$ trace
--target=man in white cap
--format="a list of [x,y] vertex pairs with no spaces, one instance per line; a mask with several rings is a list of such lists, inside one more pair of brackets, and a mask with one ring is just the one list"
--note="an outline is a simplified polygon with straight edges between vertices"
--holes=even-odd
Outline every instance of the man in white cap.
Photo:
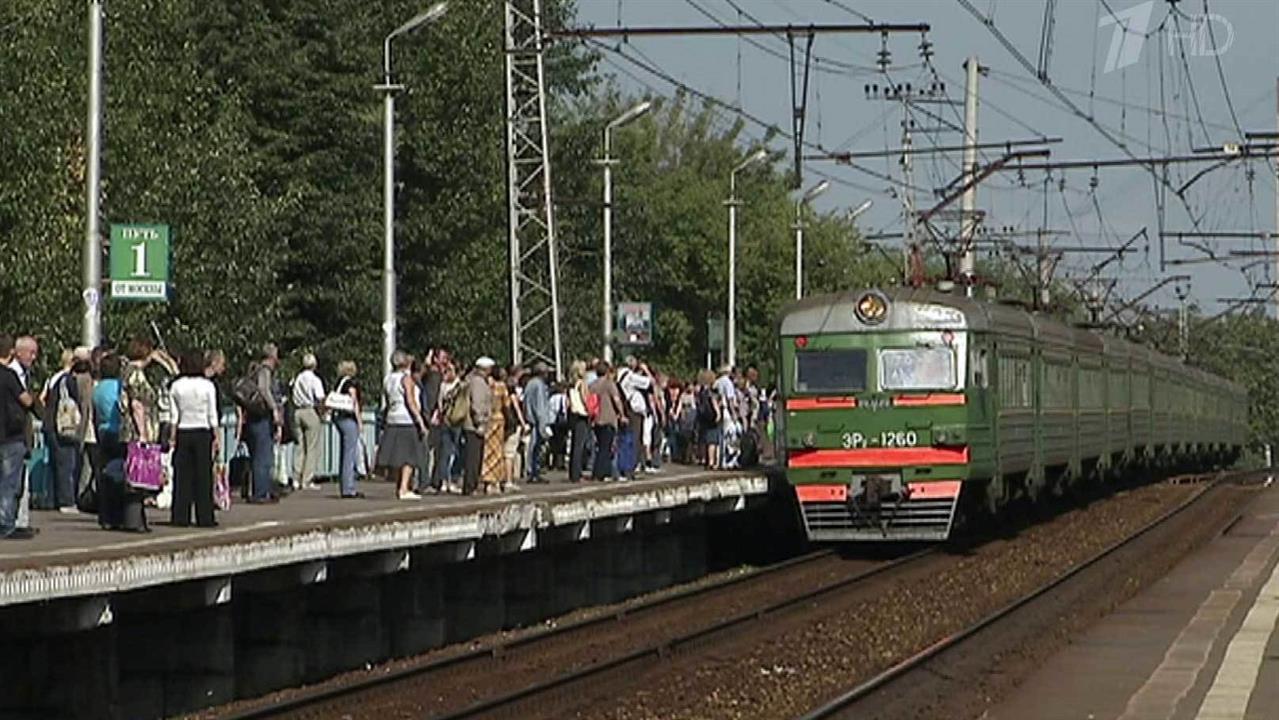
[[463,424],[465,452],[464,463],[463,495],[471,495],[477,490],[483,463],[485,433],[488,427],[492,410],[492,392],[489,382],[489,376],[496,363],[493,359],[483,355],[475,362],[475,367],[466,379],[466,390],[470,407],[470,411]]

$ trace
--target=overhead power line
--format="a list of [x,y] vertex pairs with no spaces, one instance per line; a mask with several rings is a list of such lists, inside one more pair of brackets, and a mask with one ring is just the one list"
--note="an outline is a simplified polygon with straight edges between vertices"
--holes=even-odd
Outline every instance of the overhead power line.
[[[1101,136],[1134,160],[1136,156],[1126,143],[1121,142],[1118,138],[1075,104],[1071,99],[1049,82],[1041,79],[1041,84],[1045,87],[1077,117],[1089,123]],[[1036,74],[1035,67],[995,24],[993,20],[983,14],[968,0],[955,0],[987,28],[987,29],[1023,67],[1032,75]],[[1172,186],[1168,179],[1157,172],[1149,165],[1143,165],[1157,184],[1173,191],[1181,202],[1192,223],[1196,229],[1200,229],[1200,219],[1196,217],[1185,196]]]
[[931,31],[928,23],[863,23],[865,24],[749,25],[683,26],[628,26],[612,28],[567,28],[546,32],[546,38],[553,39],[615,38],[667,36],[775,35],[842,34],[875,34],[911,32],[924,33]]
[[[863,66],[844,62],[814,54],[813,59],[819,72],[840,76],[862,76],[878,72],[877,68],[870,66]],[[747,43],[764,53],[777,59],[790,61],[786,53],[768,46],[748,35],[737,35]],[[684,1],[702,15],[726,30],[730,30],[734,27],[718,17],[704,7],[695,0]],[[743,13],[744,17],[751,17]],[[785,36],[779,35],[783,40]]]
[[[730,104],[707,95],[672,78],[661,78],[666,82],[675,84],[676,88],[703,101],[711,108],[726,111],[733,114],[740,121],[745,120],[770,132],[779,132],[775,126],[765,124],[744,114],[741,110]],[[664,95],[661,89],[632,72],[627,67],[605,55],[603,61],[618,72],[629,78],[655,95]],[[882,188],[871,187],[847,179],[817,171],[812,173],[837,185],[872,194],[882,193]],[[752,133],[742,131],[755,144],[761,145],[766,141]],[[635,62],[630,58],[621,56],[629,62]],[[716,115],[714,119],[719,120],[722,116]]]
[[[584,41],[600,49],[618,57],[671,85],[710,104],[732,112],[741,118],[787,140],[794,140],[793,135],[783,130],[773,123],[768,122],[744,109],[685,83],[654,64],[648,63],[631,56],[618,47],[614,47],[592,37],[583,37]],[[899,186],[901,181],[886,174],[875,171],[865,167],[853,165],[849,167],[856,171]],[[817,152],[824,149],[809,141],[805,141],[804,146]],[[848,182],[835,176],[820,175],[834,182],[848,184]],[[908,186],[918,192],[931,192],[931,190],[916,186]]]
[[[1117,107],[1124,107],[1128,109],[1183,121],[1193,121],[1195,118],[1166,109],[1114,98],[1063,85],[1054,81],[1053,85],[1064,93],[1082,98],[1087,98],[1096,102]],[[1015,74],[991,68],[989,72],[991,76],[1014,83],[1030,85],[1039,85],[1038,81],[1033,78],[1026,78]],[[1206,121],[1205,126],[1221,130],[1234,131],[1233,126],[1221,123]]]

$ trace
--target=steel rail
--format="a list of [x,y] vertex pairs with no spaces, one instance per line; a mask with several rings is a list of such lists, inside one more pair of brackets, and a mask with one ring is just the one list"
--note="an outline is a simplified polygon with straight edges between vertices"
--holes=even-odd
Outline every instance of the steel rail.
[[521,637],[490,646],[456,654],[337,687],[319,688],[277,702],[271,706],[250,708],[219,717],[223,720],[259,720],[307,710],[319,705],[349,697],[387,685],[440,671],[456,665],[488,658],[496,658],[512,650],[599,625],[621,621],[680,601],[705,595],[833,556],[834,550],[826,549],[805,554],[763,567],[755,571],[736,575],[711,583],[688,588],[616,610],[527,634]]
[[844,579],[758,609],[745,611],[737,615],[709,626],[601,663],[595,664],[501,696],[480,702],[454,712],[435,716],[435,720],[459,720],[481,716],[507,706],[515,704],[647,659],[665,657],[682,647],[740,625],[762,620],[778,612],[846,588],[870,578],[911,564],[936,553],[939,546],[933,546],[891,561]]
[[1221,473],[1198,492],[1127,537],[1114,543],[1065,573],[991,613],[964,629],[932,644],[815,709],[799,716],[796,720],[825,720],[836,716],[872,694],[924,665],[1017,611],[1051,592],[1083,572],[1130,545],[1196,504],[1213,490],[1233,478],[1238,479],[1252,472]]

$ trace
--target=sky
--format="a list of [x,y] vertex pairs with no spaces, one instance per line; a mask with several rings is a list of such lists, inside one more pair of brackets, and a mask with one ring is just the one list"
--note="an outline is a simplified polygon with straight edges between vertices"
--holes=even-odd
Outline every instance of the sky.
[[[1048,147],[1053,162],[1181,155],[1240,141],[1241,132],[1276,132],[1279,2],[1267,0],[1181,0],[1174,5],[1165,0],[1057,0],[1047,77],[1091,122],[1078,116],[1037,78],[1046,0],[577,0],[579,26],[731,25],[876,22],[927,23],[934,56],[924,64],[917,32],[889,36],[890,65],[886,74],[875,65],[882,44],[879,35],[819,35],[814,42],[805,140],[828,151],[882,151],[901,147],[904,104],[867,95],[867,85],[945,83],[943,102],[913,104],[914,147],[961,145],[966,57],[974,54],[989,72],[980,79],[979,141],[1062,138]],[[1231,258],[1231,251],[1262,250],[1262,239],[1198,239],[1201,250],[1167,237],[1161,254],[1156,188],[1163,184],[1142,167],[1056,170],[1046,182],[1044,171],[1003,172],[980,184],[977,201],[988,229],[1013,228],[1018,244],[1033,246],[1042,227],[1058,232],[1049,242],[1062,250],[1059,277],[1116,279],[1112,303],[1134,298],[1171,276],[1189,275],[1189,299],[1211,314],[1228,308],[1217,299],[1272,293],[1250,285],[1279,279],[1270,268],[1279,258]],[[634,94],[672,96],[674,80],[788,132],[791,127],[790,48],[783,36],[609,39],[602,68]],[[1165,191],[1163,231],[1244,232],[1274,232],[1276,225],[1276,166],[1258,158],[1209,170],[1211,162],[1168,166],[1166,186],[1184,187],[1184,202]],[[902,231],[901,169],[895,157],[860,160],[852,167],[829,162],[806,163],[805,185],[833,177],[833,187],[814,202],[819,211],[842,212],[871,199],[875,204],[857,220],[864,233]],[[935,204],[935,190],[953,183],[960,173],[961,154],[917,155],[912,175],[917,207]],[[1171,282],[1144,301],[1151,306],[1176,307],[1178,282]],[[1145,229],[1133,251],[1093,272],[1116,248]],[[1033,67],[1026,69],[992,30],[1001,34]],[[769,144],[777,152],[790,152],[790,140],[779,137]],[[748,120],[747,134],[759,138],[765,130]],[[1001,157],[1002,150],[983,151],[983,163]],[[1160,265],[1163,260],[1193,260],[1191,264]],[[723,111],[725,124],[735,118],[732,109]]]

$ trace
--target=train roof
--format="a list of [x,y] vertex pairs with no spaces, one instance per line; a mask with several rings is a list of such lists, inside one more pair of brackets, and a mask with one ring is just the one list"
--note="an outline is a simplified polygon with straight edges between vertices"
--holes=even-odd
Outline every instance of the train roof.
[[[970,298],[960,292],[942,292],[931,288],[890,287],[886,288],[864,288],[809,297],[789,304],[782,309],[778,326],[779,335],[790,336],[829,333],[851,333],[902,330],[943,330],[989,332],[1015,336],[1073,348],[1082,348],[1106,357],[1137,359],[1162,369],[1177,371],[1207,385],[1238,394],[1244,394],[1243,388],[1232,381],[1187,365],[1152,348],[1115,336],[1077,327],[1015,305]],[[867,325],[858,318],[854,305],[866,292],[880,292],[888,301],[888,314],[884,321],[875,325]]]

